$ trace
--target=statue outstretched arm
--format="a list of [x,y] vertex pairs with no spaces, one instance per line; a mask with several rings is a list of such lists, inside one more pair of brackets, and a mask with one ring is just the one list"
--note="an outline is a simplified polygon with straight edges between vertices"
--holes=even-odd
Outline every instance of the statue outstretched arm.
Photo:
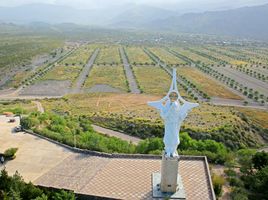
[[183,99],[179,93],[178,94],[178,101],[179,99],[182,103],[186,103],[187,101]]
[[158,101],[156,101],[148,102],[148,105],[153,107],[159,110],[162,110],[164,107],[163,103],[167,101],[168,100],[168,96],[165,96],[165,97]]
[[180,117],[179,115],[180,120],[184,120],[187,116],[188,113],[194,108],[199,106],[199,104],[197,103],[193,103],[185,101],[185,102],[182,106],[180,110]]

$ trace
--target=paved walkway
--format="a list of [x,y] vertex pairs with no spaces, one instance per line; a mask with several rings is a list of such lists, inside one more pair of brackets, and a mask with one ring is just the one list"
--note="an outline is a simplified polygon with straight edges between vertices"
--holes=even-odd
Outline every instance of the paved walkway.
[[[25,181],[34,181],[38,178],[43,175],[65,159],[73,153],[66,149],[62,147],[39,138],[22,132],[17,133],[13,131],[14,127],[19,124],[19,119],[20,118],[16,117],[16,123],[8,123],[9,118],[4,116],[0,116],[0,152],[4,152],[6,149],[16,147],[14,148],[18,148],[15,159],[6,163],[5,166],[7,170],[10,175],[14,174],[18,170],[21,176],[22,175]],[[0,168],[4,166],[0,166]]]

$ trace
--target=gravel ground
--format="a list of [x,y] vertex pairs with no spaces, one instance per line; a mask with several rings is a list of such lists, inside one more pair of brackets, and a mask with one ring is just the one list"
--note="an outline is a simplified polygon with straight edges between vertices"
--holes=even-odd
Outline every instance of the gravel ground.
[[84,92],[89,93],[94,93],[98,92],[111,93],[109,92],[114,93],[120,93],[124,92],[116,88],[114,88],[109,85],[101,84],[97,84],[99,85],[94,85],[94,86],[88,89],[83,89]]
[[139,91],[138,86],[133,74],[132,70],[129,64],[125,54],[122,47],[120,47],[120,52],[123,62],[124,68],[126,73],[126,77],[128,81],[130,90],[131,90],[131,93],[139,94],[140,93],[140,89]]
[[69,81],[63,81],[51,80],[47,80],[49,81],[45,81],[39,82],[24,89],[20,92],[20,95],[27,96],[50,96],[59,96],[67,94],[69,91],[69,87],[71,86],[71,82]]
[[221,73],[225,74],[227,76],[248,87],[258,91],[266,95],[268,94],[268,84],[254,78],[244,74],[240,72],[235,70],[228,67],[216,67],[218,68],[214,68]]
[[87,78],[92,67],[99,52],[99,49],[97,49],[92,55],[89,60],[87,64],[83,69],[76,81],[75,86],[73,90],[74,93],[79,93],[82,87],[85,82],[85,81]]

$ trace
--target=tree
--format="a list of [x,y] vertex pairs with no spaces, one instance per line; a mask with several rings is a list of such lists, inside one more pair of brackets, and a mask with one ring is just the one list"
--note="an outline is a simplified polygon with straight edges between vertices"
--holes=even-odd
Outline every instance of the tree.
[[257,152],[252,158],[252,160],[254,168],[259,170],[267,166],[268,166],[268,153],[267,153],[263,151],[261,152]]
[[253,181],[251,183],[251,190],[256,194],[253,196],[262,196],[259,198],[255,198],[258,199],[268,199],[268,192],[267,188],[268,184],[268,165],[257,172],[253,177]]

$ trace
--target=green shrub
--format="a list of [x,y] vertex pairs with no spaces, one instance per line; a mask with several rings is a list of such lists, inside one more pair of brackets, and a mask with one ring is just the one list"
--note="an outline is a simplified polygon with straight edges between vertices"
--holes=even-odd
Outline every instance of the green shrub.
[[225,181],[223,177],[221,176],[219,176],[215,174],[213,174],[212,179],[214,191],[216,196],[219,197],[221,196],[222,190],[222,186],[223,186]]
[[11,148],[7,149],[4,153],[4,155],[6,158],[13,159],[15,158],[15,155],[18,149],[19,148]]

